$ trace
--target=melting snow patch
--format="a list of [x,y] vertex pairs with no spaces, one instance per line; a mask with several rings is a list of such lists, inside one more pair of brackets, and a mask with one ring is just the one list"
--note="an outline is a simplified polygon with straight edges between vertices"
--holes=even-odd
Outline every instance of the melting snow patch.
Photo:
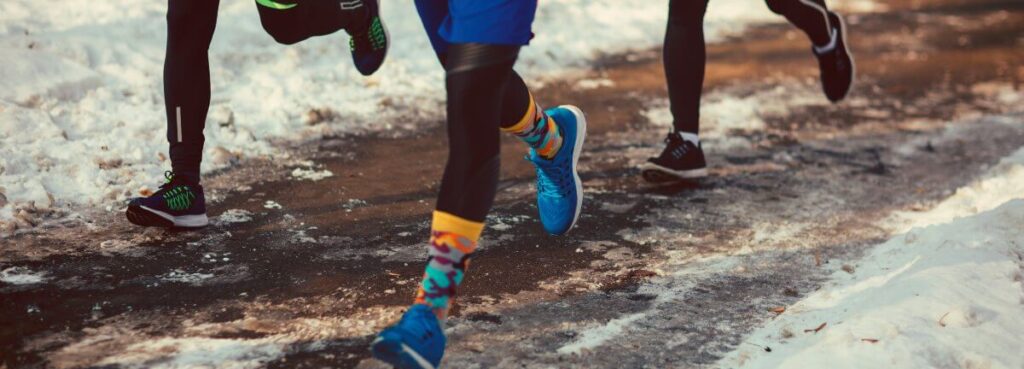
[[368,205],[366,201],[358,199],[350,199],[341,206],[347,211],[345,212],[350,212],[354,209]]
[[252,220],[252,213],[246,210],[240,209],[229,209],[221,214],[217,219],[217,224],[224,224],[243,223],[248,222]]
[[295,234],[293,234],[292,239],[294,242],[303,243],[318,243],[317,239],[308,235],[306,230],[299,229],[291,231]]
[[314,181],[318,181],[333,176],[333,172],[325,169],[325,170],[318,171],[314,169],[296,168],[291,173],[291,177],[302,180],[303,179]]
[[0,271],[0,282],[16,285],[25,285],[42,283],[46,281],[46,272],[35,272],[24,267],[12,267]]
[[[730,137],[733,131],[752,132],[764,130],[766,125],[764,119],[768,117],[787,115],[791,109],[808,106],[828,104],[820,96],[820,92],[808,86],[789,83],[777,85],[775,88],[761,89],[752,94],[746,94],[742,89],[750,88],[745,86],[736,86],[718,90],[705,97],[701,107],[702,122],[701,137],[716,141],[722,146],[732,146],[744,144],[744,140]],[[651,124],[661,127],[668,127],[672,125],[673,118],[669,109],[667,98],[655,103],[643,113]]]
[[591,90],[603,87],[611,87],[615,86],[614,81],[606,78],[598,78],[594,79],[580,79],[575,85],[576,90]]
[[270,338],[250,340],[198,338],[161,338],[137,343],[130,346],[121,353],[104,359],[99,365],[115,365],[131,368],[169,369],[176,368],[219,368],[240,369],[259,368],[284,354],[284,345]]
[[491,215],[487,220],[488,228],[498,231],[503,231],[511,229],[513,226],[529,219],[529,216],[509,216]]
[[160,276],[159,279],[166,282],[171,282],[184,283],[194,285],[199,285],[204,281],[213,277],[213,274],[201,273],[188,273],[177,269]]
[[574,342],[557,349],[558,354],[579,354],[585,350],[591,350],[622,334],[628,326],[647,315],[646,313],[638,313],[611,320],[605,325],[592,328],[582,332],[581,337]]
[[264,203],[263,207],[267,209],[282,209],[282,206],[278,203],[272,200],[268,200]]

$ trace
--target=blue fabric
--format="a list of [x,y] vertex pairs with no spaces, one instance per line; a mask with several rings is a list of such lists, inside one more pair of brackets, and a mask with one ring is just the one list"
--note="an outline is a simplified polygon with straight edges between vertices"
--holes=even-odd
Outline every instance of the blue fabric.
[[449,44],[462,43],[471,43],[524,46],[528,44],[533,35],[531,29],[537,6],[537,0],[416,0],[415,3],[421,19],[435,52],[440,55],[446,53]]
[[411,307],[403,316],[398,323],[383,330],[370,346],[374,357],[400,369],[425,369],[429,367],[421,365],[423,360],[433,368],[437,368],[444,354],[446,338],[438,320],[429,306],[417,304]]

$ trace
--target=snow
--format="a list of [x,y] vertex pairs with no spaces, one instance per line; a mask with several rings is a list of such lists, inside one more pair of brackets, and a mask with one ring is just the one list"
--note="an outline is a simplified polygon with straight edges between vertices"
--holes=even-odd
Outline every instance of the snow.
[[[700,135],[702,142],[708,141],[706,147],[722,149],[726,148],[749,145],[747,140],[736,137],[735,132],[747,133],[761,131],[767,127],[764,119],[776,116],[786,116],[791,110],[811,106],[824,106],[829,104],[821,98],[821,93],[817,86],[787,82],[770,89],[759,90],[753,93],[744,94],[744,90],[749,89],[749,85],[741,84],[716,90],[702,98]],[[667,98],[652,103],[643,114],[651,124],[661,127],[671,127],[673,119]]]
[[25,285],[42,283],[46,281],[46,272],[36,272],[23,267],[12,267],[6,269],[0,270],[0,282],[15,285]]
[[[747,342],[771,347],[773,352],[765,352],[747,345],[732,353],[721,362],[723,367],[758,368],[796,367],[862,368],[873,367],[929,368],[1024,368],[1021,333],[1024,329],[1024,175],[1024,148],[1002,160],[978,181],[961,189],[927,212],[895,214],[892,219],[898,235],[875,248],[854,267],[835,272],[829,284],[790,307],[781,315],[749,336]],[[827,323],[820,331],[814,332],[822,323]]]
[[174,282],[195,285],[200,285],[204,281],[213,277],[213,274],[203,273],[191,273],[183,271],[179,269],[176,269],[158,277],[165,282]]
[[221,224],[244,223],[252,220],[252,212],[242,209],[228,209],[221,214],[217,219],[218,223]]
[[909,212],[899,213],[894,216],[895,231],[902,233],[913,232],[910,228],[946,223],[961,217],[976,215],[993,209],[1011,200],[1024,197],[1024,148],[1001,160],[1001,161],[988,171],[987,175],[970,185],[958,189],[954,194],[930,211],[926,212]]
[[99,365],[115,365],[128,368],[220,368],[242,369],[263,367],[267,362],[284,355],[285,345],[272,338],[250,340],[203,338],[199,337],[181,338],[164,337],[134,344],[121,353],[104,359]]
[[330,177],[334,175],[330,170],[321,170],[302,168],[296,168],[291,172],[291,176],[296,179],[302,180],[305,179],[305,180],[318,181]]
[[586,350],[591,350],[602,345],[609,340],[621,334],[629,326],[642,318],[646,317],[646,313],[637,313],[614,319],[605,324],[583,331],[580,338],[573,342],[562,347],[556,351],[560,354],[578,354]]
[[611,87],[615,86],[614,81],[606,78],[597,78],[595,79],[581,79],[576,82],[575,89],[583,91],[596,89],[604,87]]
[[[141,189],[159,182],[163,171],[168,169],[162,89],[162,67],[166,37],[164,23],[166,3],[113,0],[100,3],[14,0],[0,3],[0,97],[0,190],[9,203],[0,205],[0,221],[13,217],[13,206],[33,202],[37,208],[65,208],[79,205],[109,207],[139,194]],[[394,41],[387,62],[374,77],[364,78],[351,67],[344,33],[311,39],[294,46],[277,45],[262,29],[252,1],[223,0],[211,52],[213,98],[207,125],[203,172],[224,167],[245,159],[280,154],[273,142],[315,139],[324,135],[389,130],[411,130],[442,115],[443,76],[412,6],[409,2],[385,0],[383,11]],[[589,61],[604,54],[649,48],[659,44],[663,36],[667,2],[645,0],[549,0],[542,3],[535,24],[536,39],[523,52],[517,68],[533,83],[586,66]],[[711,3],[705,29],[711,41],[740,32],[751,22],[782,21],[761,4],[753,7],[747,0],[719,0]],[[599,81],[584,88],[607,85]],[[309,119],[310,114],[330,119]]]

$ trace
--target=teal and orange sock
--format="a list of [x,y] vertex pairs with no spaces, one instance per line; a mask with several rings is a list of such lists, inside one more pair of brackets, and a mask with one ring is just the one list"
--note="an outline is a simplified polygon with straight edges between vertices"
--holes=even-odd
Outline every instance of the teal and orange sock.
[[431,240],[428,253],[429,257],[423,280],[417,292],[414,303],[429,305],[440,320],[445,318],[455,295],[457,287],[461,284],[468,266],[470,255],[475,251],[479,237],[484,227],[483,223],[469,220],[447,213],[436,210],[433,215]]
[[510,133],[516,136],[536,151],[538,155],[546,159],[551,159],[555,157],[562,145],[563,139],[558,127],[555,121],[551,117],[547,116],[535,101],[531,93],[530,95],[529,105],[526,112],[519,122],[509,127],[502,127],[502,131]]

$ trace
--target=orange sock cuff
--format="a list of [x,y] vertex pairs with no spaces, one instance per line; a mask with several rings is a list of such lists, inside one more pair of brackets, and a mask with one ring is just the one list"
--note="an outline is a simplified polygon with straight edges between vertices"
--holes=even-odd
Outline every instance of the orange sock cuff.
[[507,127],[502,127],[501,130],[505,132],[516,133],[523,133],[531,129],[538,119],[538,111],[539,109],[531,92],[529,94],[529,103],[526,111],[522,118],[514,125]]
[[441,211],[436,211],[433,213],[432,228],[433,231],[437,231],[451,233],[467,238],[475,244],[478,240],[484,228],[484,223],[469,220]]

